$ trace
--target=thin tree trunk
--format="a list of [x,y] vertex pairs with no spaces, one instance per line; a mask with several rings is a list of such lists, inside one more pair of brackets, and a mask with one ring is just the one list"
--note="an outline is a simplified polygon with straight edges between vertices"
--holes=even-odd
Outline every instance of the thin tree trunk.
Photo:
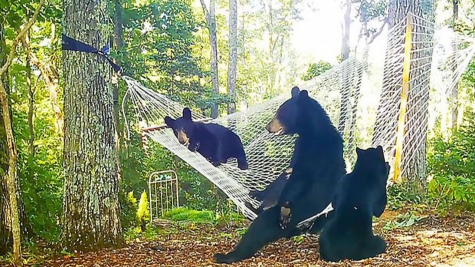
[[[120,179],[122,172],[121,163],[119,154],[121,151],[121,145],[123,141],[121,133],[122,133],[122,128],[120,124],[119,116],[120,112],[119,101],[119,88],[118,75],[114,72],[113,95],[114,120],[115,126],[115,130],[116,148],[118,152],[117,163],[118,168],[119,178]],[[115,12],[114,19],[114,44],[115,50],[122,52],[124,47],[123,34],[122,6],[121,0],[114,0],[114,8]]]
[[[8,195],[8,199],[9,211],[6,216],[10,223],[11,224],[6,226],[9,227],[11,231],[13,239],[13,256],[15,266],[22,266],[21,253],[21,236],[20,213],[20,208],[18,196],[20,196],[20,191],[18,183],[17,170],[17,151],[13,131],[8,96],[6,88],[2,82],[0,82],[0,97],[2,116],[4,124],[6,138],[6,142],[8,150],[8,169],[2,180],[6,180]],[[45,0],[40,0],[39,4],[32,17],[17,35],[13,42],[5,62],[0,68],[0,77],[3,77],[12,63],[15,54],[16,48],[20,40],[27,33],[38,17],[40,10],[44,4]]]
[[[12,250],[13,238],[11,230],[11,216],[10,207],[8,204],[10,199],[7,182],[5,174],[8,173],[8,151],[6,135],[3,117],[1,113],[0,120],[0,153],[1,157],[0,160],[1,173],[0,180],[0,255],[5,255]],[[7,48],[5,40],[4,22],[0,20],[0,66],[3,66],[7,60]],[[7,71],[4,74],[0,76],[0,82],[7,92],[9,84]]]
[[[341,98],[340,107],[340,111],[338,127],[338,130],[343,136],[345,128],[348,114],[349,100],[352,89],[352,76],[353,69],[351,65],[347,68],[342,70],[342,85],[340,93]],[[341,52],[341,56],[342,62],[349,58],[350,49],[349,42],[350,37],[351,15],[352,0],[347,0],[345,6],[344,22],[343,26],[343,32]]]
[[237,32],[238,28],[237,23],[238,14],[237,7],[237,0],[229,0],[230,9],[229,12],[229,57],[228,80],[228,96],[230,97],[230,101],[228,104],[228,114],[236,113],[236,103],[237,99],[236,92],[236,87],[237,65],[237,55],[238,37]]
[[[34,142],[35,138],[34,125],[34,101],[36,86],[37,85],[33,86],[31,81],[32,77],[31,68],[31,63],[28,56],[26,58],[27,81],[28,91],[28,113],[27,117],[28,121],[28,128],[29,132],[28,147],[29,152],[28,159],[28,168],[31,169],[35,152]],[[29,36],[27,35],[24,42],[29,43]]]
[[[266,93],[267,97],[272,96],[273,93],[275,89],[274,83],[275,85],[276,69],[276,64],[274,58],[274,51],[278,36],[274,38],[274,30],[273,32],[274,23],[273,8],[272,1],[268,1],[268,12],[267,16],[268,20],[266,24],[268,32],[268,49],[269,61],[270,65],[268,67],[268,79]],[[264,8],[265,10],[265,3]]]
[[[457,129],[457,121],[459,109],[458,100],[458,90],[459,82],[455,83],[451,89],[451,123],[452,129],[453,131]],[[458,19],[459,1],[461,0],[452,0],[453,7],[452,24],[453,22],[454,26]],[[452,48],[454,52],[453,58],[454,60],[452,69],[454,73],[457,68],[457,64],[456,60],[457,56],[457,47],[455,41],[452,44]]]
[[[200,0],[206,19],[208,27],[210,44],[211,50],[211,73],[212,79],[213,91],[218,97],[219,93],[219,87],[218,64],[218,54],[217,35],[217,31],[215,15],[215,10],[216,0],[210,0],[210,6],[209,12],[204,1],[205,0]],[[218,118],[218,104],[213,102],[211,109],[211,118]]]
[[[124,242],[120,223],[119,202],[119,187],[117,165],[117,154],[114,136],[115,130],[113,111],[113,93],[110,85],[111,79],[111,69],[109,63],[96,55],[69,51],[63,51],[63,68],[65,83],[64,95],[65,119],[64,160],[65,173],[61,241],[63,248],[69,251],[89,251],[98,250],[105,247],[120,247]],[[87,5],[78,3],[72,0],[63,0],[63,32],[71,37],[88,43],[95,47],[102,47],[107,41],[111,33],[108,26],[107,5],[108,1],[103,0],[92,2]]]

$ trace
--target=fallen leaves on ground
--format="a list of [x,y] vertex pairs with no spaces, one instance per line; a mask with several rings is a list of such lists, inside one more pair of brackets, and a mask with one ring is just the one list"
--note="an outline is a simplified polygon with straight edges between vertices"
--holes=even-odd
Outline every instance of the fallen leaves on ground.
[[[319,260],[318,245],[318,235],[307,235],[302,238],[282,239],[267,246],[251,258],[228,266],[372,266],[475,266],[475,219],[473,215],[443,218],[431,215],[409,227],[382,230],[383,226],[390,220],[394,220],[398,213],[387,211],[375,224],[375,233],[384,237],[388,244],[387,252],[377,257],[360,261],[348,261],[337,263],[329,263]],[[131,266],[135,267],[148,266],[227,266],[213,263],[213,254],[227,252],[233,248],[240,238],[236,227],[223,227],[218,229],[210,225],[203,224],[192,227],[181,224],[174,224],[167,226],[171,229],[150,242],[135,240],[122,249],[108,249],[96,252],[63,256],[45,260],[41,266],[90,266],[94,267],[111,266]]]

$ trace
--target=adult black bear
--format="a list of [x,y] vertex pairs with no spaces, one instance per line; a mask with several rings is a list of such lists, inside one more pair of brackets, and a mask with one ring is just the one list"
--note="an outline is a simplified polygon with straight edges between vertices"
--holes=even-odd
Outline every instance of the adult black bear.
[[196,151],[208,160],[215,166],[218,166],[222,163],[226,163],[228,158],[236,158],[238,163],[238,168],[245,170],[248,168],[248,164],[242,143],[240,137],[229,129],[221,125],[212,123],[193,122],[190,108],[184,108],[182,118],[173,119],[167,115],[165,118],[165,122],[167,126],[173,129],[175,135],[180,143],[187,146],[190,151]]
[[[288,226],[283,230],[279,224],[281,206],[275,206],[261,212],[252,223],[235,249],[227,254],[215,254],[215,262],[228,263],[239,261],[251,257],[265,245],[284,237],[288,238],[302,233],[295,227],[297,223],[323,210],[331,201],[336,185],[341,177],[345,174],[345,163],[343,157],[343,141],[340,135],[331,122],[327,114],[318,102],[308,96],[308,92],[304,90],[300,92],[299,87],[293,87],[292,92],[292,98],[283,103],[279,108],[274,118],[267,126],[267,131],[278,134],[299,134],[294,152],[295,163],[290,177],[283,191],[289,198],[293,216]],[[310,232],[315,233],[320,230],[327,218],[323,216],[317,219]],[[298,195],[293,192],[294,189],[299,191]]]
[[332,202],[334,209],[333,216],[325,225],[320,235],[319,242],[321,259],[328,261],[338,261],[346,259],[355,260],[359,260],[369,258],[385,252],[386,248],[386,243],[382,238],[373,234],[372,227],[372,219],[373,215],[379,217],[383,213],[387,203],[386,184],[389,171],[389,165],[385,160],[382,146],[375,148],[371,148],[364,150],[357,148],[357,160],[354,167],[353,172],[343,177],[338,186],[336,194]]

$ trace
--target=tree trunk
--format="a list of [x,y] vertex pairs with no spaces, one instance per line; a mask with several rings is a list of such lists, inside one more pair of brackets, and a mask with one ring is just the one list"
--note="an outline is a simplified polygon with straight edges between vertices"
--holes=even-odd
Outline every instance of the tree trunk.
[[[424,191],[426,184],[426,147],[428,112],[430,64],[432,59],[432,49],[433,25],[426,23],[434,21],[434,0],[391,0],[389,4],[388,17],[389,26],[392,27],[402,20],[406,19],[406,15],[410,12],[416,15],[413,19],[412,48],[410,70],[410,85],[409,89],[404,140],[401,167],[401,177],[410,181]],[[395,90],[400,90],[400,84],[394,84],[394,77],[402,77],[402,65],[400,60],[397,64],[399,68],[386,64],[381,98],[377,116],[373,142],[386,133],[392,134],[396,133],[400,101],[400,95],[392,94]],[[394,51],[386,51],[386,58],[391,58]],[[395,110],[394,114],[388,114],[388,110]],[[404,39],[401,39],[403,46]]]
[[[109,64],[102,58],[96,55],[77,52],[63,51],[63,67],[65,83],[64,94],[65,119],[64,160],[65,173],[61,241],[63,249],[70,251],[89,251],[98,250],[105,247],[116,247],[124,244],[119,214],[119,184],[118,179],[116,142],[114,138],[115,128],[113,113],[113,94],[111,86],[111,69]],[[101,47],[106,44],[112,29],[108,27],[107,0],[95,1],[88,4],[80,4],[72,0],[63,0],[63,32],[71,37],[88,43],[95,47]]]
[[228,80],[228,94],[230,101],[228,104],[228,114],[236,113],[236,103],[237,99],[236,94],[236,87],[237,65],[237,48],[238,44],[237,27],[237,19],[238,15],[237,6],[237,0],[230,0],[229,3],[230,7],[229,14],[229,57]]
[[[217,30],[215,15],[215,10],[216,0],[210,0],[210,7],[208,12],[208,10],[204,1],[205,0],[200,0],[206,19],[208,27],[210,44],[211,48],[211,73],[212,79],[213,91],[217,96],[219,95],[218,60]],[[211,109],[211,118],[218,118],[218,104],[213,102]]]
[[[117,155],[117,164],[118,168],[119,180],[121,179],[122,173],[121,163],[119,154],[121,151],[121,145],[123,141],[121,133],[122,133],[122,128],[120,124],[119,116],[120,112],[119,99],[119,79],[118,74],[114,73],[114,81],[112,86],[113,90],[113,107],[114,111],[115,135]],[[114,8],[115,12],[114,19],[114,47],[116,51],[123,53],[124,44],[123,37],[123,30],[122,9],[122,5],[120,0],[114,0]]]
[[[455,83],[451,89],[451,123],[452,129],[454,132],[457,128],[457,121],[459,109],[458,100],[458,90],[459,82]],[[459,0],[452,0],[453,7],[452,24],[453,22],[454,26],[458,19]],[[453,58],[454,62],[452,69],[454,73],[457,68],[456,57],[457,59],[457,50],[456,41],[452,42],[452,48],[454,52]]]
[[[9,204],[9,195],[6,177],[5,174],[8,173],[8,151],[4,120],[0,110],[0,176],[0,255],[5,255],[12,250],[13,238],[11,228],[11,215]],[[3,66],[7,60],[7,54],[5,38],[4,25],[3,21],[0,21],[0,66]],[[7,72],[0,76],[0,82],[7,92],[8,90],[9,84]]]
[[[28,145],[29,154],[28,157],[28,167],[31,171],[35,152],[34,142],[35,138],[34,125],[34,104],[35,104],[34,100],[36,88],[36,82],[34,87],[32,83],[31,63],[28,56],[26,58],[27,81],[28,91],[28,113],[27,117],[28,121],[28,130],[29,134]],[[28,35],[26,39],[25,37],[25,42],[29,42],[29,38]]]
[[[346,124],[348,110],[349,104],[350,106],[349,100],[352,89],[352,76],[353,69],[351,65],[347,68],[342,70],[342,86],[340,90],[340,95],[341,99],[340,106],[340,111],[338,127],[338,130],[343,136]],[[347,0],[345,5],[344,24],[342,25],[343,31],[341,53],[341,58],[342,62],[349,58],[350,49],[349,42],[350,37],[351,15],[352,0]]]

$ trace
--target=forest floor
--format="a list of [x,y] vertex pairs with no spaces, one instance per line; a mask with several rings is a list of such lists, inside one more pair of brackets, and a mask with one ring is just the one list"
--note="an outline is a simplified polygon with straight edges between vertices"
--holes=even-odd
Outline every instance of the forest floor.
[[[310,235],[288,239],[282,239],[267,246],[251,258],[228,266],[406,266],[475,266],[475,216],[471,214],[460,216],[448,216],[444,217],[432,215],[418,216],[410,216],[406,213],[391,211],[386,211],[381,218],[377,219],[374,225],[375,233],[384,237],[388,244],[387,252],[375,258],[359,261],[348,261],[337,263],[329,263],[319,260],[318,245],[318,236]],[[227,252],[233,248],[246,228],[228,225],[217,227],[211,224],[201,224],[179,223],[173,222],[163,227],[162,232],[150,239],[144,237],[131,240],[126,247],[119,249],[108,249],[92,253],[76,254],[30,259],[28,266],[90,266],[94,267],[111,266],[131,266],[135,267],[146,266],[227,266],[213,263],[212,259],[214,254],[220,252]]]

